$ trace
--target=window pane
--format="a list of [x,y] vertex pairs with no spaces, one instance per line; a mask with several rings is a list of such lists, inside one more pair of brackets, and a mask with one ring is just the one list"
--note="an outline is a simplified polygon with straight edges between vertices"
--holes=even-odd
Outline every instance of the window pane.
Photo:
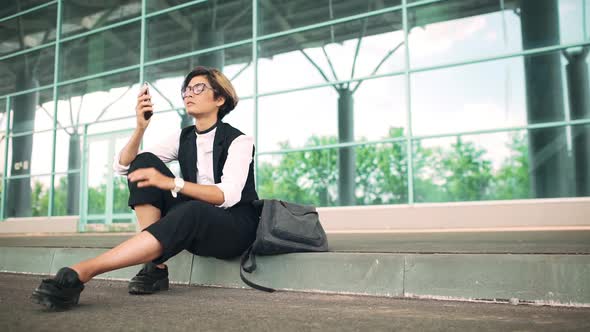
[[[143,142],[143,147],[146,148],[151,147],[161,142],[166,137],[175,133],[181,126],[181,116],[179,115],[185,112],[178,113],[180,112],[159,112],[156,110],[144,135]],[[127,137],[127,140],[130,136],[130,133]],[[133,124],[133,129],[136,127]]]
[[[405,80],[403,76],[397,76],[383,78],[366,80],[361,84],[356,92],[352,95],[354,102],[354,141],[373,140],[378,140],[391,137],[404,136],[407,128],[407,117],[406,94]],[[341,105],[343,113],[346,110]]]
[[401,0],[358,0],[336,1],[310,1],[298,0],[294,1],[280,0],[270,0],[268,1],[258,1],[259,29],[259,34],[263,35],[315,24],[325,21],[351,16],[385,8],[399,5]]
[[327,144],[336,140],[338,129],[337,115],[338,95],[333,88],[329,87],[307,90],[284,94],[261,97],[258,102],[259,115],[258,120],[258,144],[257,151],[270,151],[307,146],[314,146]]
[[[265,96],[259,99],[259,125],[258,129],[259,139],[259,151],[265,151],[316,145],[319,143],[308,140],[312,136],[330,137],[330,140],[338,141],[338,110],[343,114],[342,133],[342,141],[378,140],[391,137],[390,135],[404,135],[407,121],[407,113],[405,101],[405,82],[403,76],[365,80],[355,92],[351,93],[356,87],[355,83],[351,84],[350,88],[341,90],[331,87],[326,87],[300,91],[285,94]],[[353,116],[345,116],[351,112]]]
[[295,202],[302,204],[312,204],[318,206],[331,206],[338,205],[337,170],[337,155],[334,150],[327,149],[305,152],[297,152],[278,155],[264,155],[259,157],[257,168],[259,182],[257,191],[260,197],[268,197]]
[[0,18],[2,17],[11,15],[37,6],[50,1],[48,0],[3,0],[2,6],[0,8]]
[[54,53],[55,47],[51,46],[25,54],[13,57],[0,61],[0,74],[2,78],[0,81],[0,96],[51,84],[53,83],[54,75]]
[[478,135],[421,140],[414,142],[414,170],[414,198],[416,202],[474,201],[479,200],[530,198],[530,193],[527,140],[525,131],[482,135]]
[[569,197],[584,196],[576,193],[576,174],[582,178],[588,174],[588,164],[575,164],[575,158],[588,161],[588,125],[584,129],[581,125],[578,132],[571,130],[575,137],[581,137],[579,143],[569,137],[567,128],[559,127],[488,134],[421,140],[414,143],[414,179],[415,201],[420,202],[437,202],[537,198]]
[[13,133],[20,133],[32,131],[39,131],[53,128],[54,107],[53,94],[52,88],[17,96],[11,98],[10,128]]
[[582,125],[572,126],[571,130],[572,142],[573,168],[572,172],[575,186],[575,196],[581,197],[584,196],[590,196],[590,125]]
[[77,0],[62,0],[63,15],[62,35],[68,36],[85,32],[122,21],[128,20],[141,15],[141,0],[117,0],[115,3],[111,2],[102,2],[98,1],[94,2],[90,5],[85,5]]
[[401,29],[402,20],[401,11],[391,13],[293,34],[260,42],[259,79],[259,89],[261,93],[294,88],[333,81],[343,80],[399,71],[403,70],[404,62],[403,33]]
[[[193,51],[212,47],[247,39],[252,38],[251,9],[251,0],[232,1],[208,1],[153,17],[147,19],[147,48],[146,59],[151,60],[159,59]],[[201,64],[214,67],[223,67],[218,63],[213,62]]]
[[136,22],[88,36],[68,41],[64,43],[60,52],[61,58],[61,67],[60,80],[63,81],[86,76],[133,65],[138,64],[140,59],[139,55],[140,35],[140,23]]
[[241,131],[246,135],[254,137],[254,104],[252,99],[246,99],[244,100],[240,100],[236,108],[223,118],[224,122],[228,123]]
[[145,72],[145,80],[149,82],[152,87],[150,91],[152,95],[152,100],[156,108],[163,110],[184,106],[180,93],[180,89],[185,76],[195,67],[202,64],[212,62],[224,64],[218,67],[231,81],[239,97],[252,95],[254,80],[253,66],[251,61],[252,55],[251,44],[242,46],[234,47],[169,62],[162,63],[146,67]]
[[[322,206],[390,204],[407,203],[408,199],[407,190],[407,163],[406,144],[403,142],[368,145],[337,149],[325,149],[300,152],[294,152],[278,155],[263,155],[259,157],[258,171],[259,179],[258,192],[261,197],[271,197],[306,204]],[[345,175],[347,167],[342,166],[340,153],[344,161],[349,158],[353,162],[349,166],[352,171],[349,175]],[[353,185],[346,187],[346,177]],[[339,182],[342,178],[342,190],[339,190]],[[340,196],[340,191],[345,197]]]
[[[131,213],[134,211],[128,206],[129,192],[128,185],[126,177],[116,176],[114,179],[113,210],[113,213]],[[131,222],[129,221],[120,221],[123,222]],[[114,219],[113,222],[117,222]]]
[[[564,69],[568,62],[560,51],[524,57],[519,57],[430,71],[415,73],[411,76],[412,90],[413,135],[423,135],[492,129],[555,121],[564,121],[568,112],[573,116],[578,113],[569,111],[570,103],[567,84],[568,75],[576,75],[575,71],[569,73]],[[582,111],[578,118],[590,116]],[[581,84],[579,79],[575,79],[576,84]],[[575,96],[576,100],[581,97]]]
[[558,0],[559,29],[561,42],[563,44],[571,44],[589,40],[590,38],[588,26],[584,27],[584,23],[588,24],[590,20],[590,1],[586,0]]
[[28,174],[45,174],[51,172],[52,146],[53,134],[51,130],[38,133],[21,136],[11,137],[9,143],[9,175],[14,176]]
[[50,180],[50,176],[37,177],[13,179],[8,180],[7,197],[7,201],[5,207],[5,211],[6,217],[23,217],[48,216],[48,211]]
[[55,4],[24,15],[22,15],[1,23],[2,26],[0,42],[0,55],[3,55],[38,46],[55,40],[56,10],[57,6]]
[[479,2],[456,0],[449,0],[410,8],[408,12],[411,26],[409,34],[410,60],[412,67],[423,67],[475,58],[520,51],[533,48],[580,42],[589,37],[583,33],[583,3],[579,0],[547,1],[542,2],[531,0],[508,2],[510,1],[495,1]]
[[70,174],[56,174],[54,181],[54,197],[53,216],[79,215],[80,201],[80,173],[72,173]]
[[523,58],[519,57],[496,61],[416,73],[411,75],[412,113],[413,135],[429,135],[452,132],[471,131],[514,126],[527,125],[526,104],[525,71]]
[[6,112],[6,107],[7,99],[5,98],[0,98],[0,131],[4,132],[6,129],[6,119],[7,121]]
[[133,115],[137,100],[137,92],[139,91],[138,78],[138,71],[134,70],[118,74],[112,75],[59,87],[58,92],[60,101],[58,105],[58,120],[62,126],[79,126],[85,123],[94,123],[95,121],[116,118]]
[[87,161],[88,171],[88,177],[87,181],[88,187],[88,214],[105,214],[106,193],[106,187],[107,175],[112,166],[108,162],[109,158],[108,153],[108,140],[98,140],[90,143],[88,147]]
[[56,172],[64,172],[78,170],[81,168],[82,156],[83,128],[81,125],[80,127],[58,128],[56,132],[56,164],[55,168]]

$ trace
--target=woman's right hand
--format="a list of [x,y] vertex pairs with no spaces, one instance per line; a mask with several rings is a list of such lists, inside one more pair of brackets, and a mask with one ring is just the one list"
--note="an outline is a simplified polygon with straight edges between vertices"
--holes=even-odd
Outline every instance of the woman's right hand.
[[144,85],[141,90],[137,98],[136,113],[137,127],[141,129],[146,129],[148,125],[150,120],[145,120],[144,113],[149,111],[153,112],[153,105],[151,101],[151,96],[149,93],[147,85]]

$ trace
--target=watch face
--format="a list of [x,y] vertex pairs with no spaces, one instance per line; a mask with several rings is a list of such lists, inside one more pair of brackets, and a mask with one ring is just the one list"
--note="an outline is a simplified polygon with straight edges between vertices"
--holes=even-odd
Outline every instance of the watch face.
[[184,185],[184,180],[182,178],[176,177],[174,180],[175,186],[174,190],[176,191],[180,191]]

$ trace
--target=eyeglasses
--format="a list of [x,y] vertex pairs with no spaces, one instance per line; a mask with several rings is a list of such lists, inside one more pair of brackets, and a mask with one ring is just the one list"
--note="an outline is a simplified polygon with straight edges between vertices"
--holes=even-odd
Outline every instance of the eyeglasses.
[[206,88],[215,91],[213,88],[208,86],[204,83],[198,83],[193,86],[188,86],[182,91],[181,92],[182,98],[186,98],[188,96],[188,92],[191,91],[196,95],[200,95]]

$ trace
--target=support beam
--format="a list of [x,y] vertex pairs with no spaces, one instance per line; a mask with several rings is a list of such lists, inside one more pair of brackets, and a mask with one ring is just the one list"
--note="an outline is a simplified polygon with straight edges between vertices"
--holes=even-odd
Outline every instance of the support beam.
[[[355,201],[355,173],[356,169],[355,164],[355,152],[354,147],[345,147],[339,149],[339,173],[338,182],[339,204],[343,206],[348,205],[354,205]],[[338,131],[339,143],[354,142],[354,101],[352,92],[347,88],[342,88],[337,90],[339,94],[338,105]]]
[[[590,89],[588,67],[586,60],[590,47],[586,47],[578,51],[570,52],[564,52],[568,61],[566,68],[569,96],[570,114],[571,120],[585,119],[590,118]],[[572,126],[572,144],[575,181],[575,192],[576,196],[590,196],[590,126]]]
[[[567,141],[566,128],[561,127],[529,131],[529,159],[532,190],[536,198],[563,197],[571,196],[573,192],[570,177],[571,171],[566,146]],[[525,57],[524,61],[527,102],[527,113],[529,125],[546,122],[561,121],[565,119],[561,72],[561,54],[554,52]],[[523,50],[552,45],[558,45],[560,41],[558,7],[557,0],[541,0],[537,1],[521,1],[521,21]],[[555,147],[548,152],[547,147]]]

